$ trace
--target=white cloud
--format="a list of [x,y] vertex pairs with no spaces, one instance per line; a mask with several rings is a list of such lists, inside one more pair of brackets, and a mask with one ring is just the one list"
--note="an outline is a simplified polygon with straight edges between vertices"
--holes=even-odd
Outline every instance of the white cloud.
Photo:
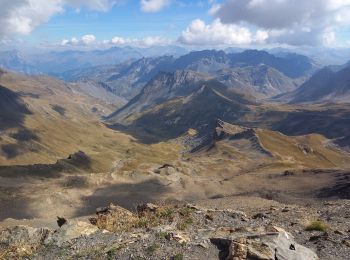
[[183,32],[179,39],[179,42],[189,45],[201,45],[205,46],[224,45],[248,45],[257,42],[262,43],[266,41],[270,35],[265,31],[261,30],[256,33],[251,32],[249,28],[243,26],[232,24],[224,24],[218,19],[214,20],[211,24],[205,24],[205,22],[199,19],[195,19]]
[[142,0],[140,1],[141,9],[144,12],[157,12],[161,10],[167,6],[169,5],[171,0]]
[[113,45],[125,46],[127,45],[141,47],[160,46],[168,45],[172,43],[173,41],[167,38],[162,37],[158,36],[151,36],[145,37],[141,39],[135,38],[127,38],[115,36],[112,40],[107,43],[109,43]]
[[81,41],[86,45],[93,44],[91,43],[95,42],[96,38],[94,35],[88,34],[90,35],[86,35],[82,36]]
[[94,44],[96,40],[96,37],[93,35],[89,34],[81,37],[81,39],[76,39],[78,38],[74,37],[70,39],[66,39],[62,40],[61,45],[64,46],[88,46]]
[[12,1],[4,0],[0,0],[0,39],[15,34],[22,34],[26,35],[31,33],[33,29],[49,20],[52,16],[62,12],[66,6],[70,6],[76,8],[84,7],[92,10],[101,11],[106,11],[118,2],[115,0],[10,0]]
[[269,32],[270,37],[267,39],[271,43],[275,43],[297,45],[316,45],[335,40],[336,36],[336,29],[350,25],[350,0],[253,0],[225,0],[223,3],[213,6],[210,12],[215,18],[219,18],[224,24],[239,25],[244,24],[250,27],[255,27]]
[[97,41],[96,36],[89,34],[83,36],[79,39],[75,37],[68,39],[63,39],[60,44],[61,46],[72,47],[72,46],[81,47],[86,46],[90,48],[100,47],[123,46],[147,47],[154,46],[165,46],[173,43],[173,41],[167,38],[162,37],[158,36],[150,36],[142,38],[128,38],[120,37],[116,36],[110,40]]

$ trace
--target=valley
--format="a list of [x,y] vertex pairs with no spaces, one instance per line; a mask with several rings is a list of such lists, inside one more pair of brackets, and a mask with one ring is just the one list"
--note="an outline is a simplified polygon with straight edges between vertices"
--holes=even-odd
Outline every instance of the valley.
[[[0,225],[3,229],[20,225],[55,228],[57,218],[78,219],[93,215],[97,208],[114,203],[132,212],[141,204],[151,202],[159,204],[203,203],[207,205],[227,203],[248,212],[264,211],[267,204],[276,203],[284,207],[309,208],[300,218],[307,218],[308,210],[314,214],[322,203],[345,203],[349,198],[350,107],[345,98],[340,101],[336,96],[347,91],[349,81],[336,88],[333,95],[327,93],[327,100],[314,95],[311,87],[309,99],[294,102],[289,98],[314,85],[316,75],[312,76],[312,62],[291,54],[291,60],[274,57],[272,54],[252,52],[227,56],[224,52],[207,52],[191,53],[177,59],[168,57],[156,58],[143,58],[137,61],[79,71],[69,71],[71,82],[40,75],[26,75],[4,70],[0,74],[0,151],[0,209]],[[305,62],[305,69],[294,64],[296,58]],[[327,259],[330,253],[317,249]],[[286,74],[285,68],[298,68]],[[339,228],[344,230],[346,221]],[[250,201],[243,206],[241,201]]]

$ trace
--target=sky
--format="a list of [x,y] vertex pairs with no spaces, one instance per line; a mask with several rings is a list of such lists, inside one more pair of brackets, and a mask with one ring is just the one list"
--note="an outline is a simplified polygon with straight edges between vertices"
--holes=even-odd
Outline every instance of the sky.
[[0,0],[0,45],[7,46],[28,46],[48,48],[104,48],[114,46],[130,46],[145,47],[163,45],[178,45],[190,48],[201,47],[247,47],[251,46],[274,47],[298,46],[350,47],[350,0],[32,0]]

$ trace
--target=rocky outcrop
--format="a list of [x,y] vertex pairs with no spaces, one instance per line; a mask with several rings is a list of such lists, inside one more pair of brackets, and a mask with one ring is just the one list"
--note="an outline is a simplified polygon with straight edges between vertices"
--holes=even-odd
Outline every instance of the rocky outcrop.
[[160,206],[148,203],[137,207],[137,212],[133,213],[118,206],[112,204],[107,207],[97,209],[96,216],[89,221],[82,219],[69,220],[55,231],[21,226],[7,229],[0,233],[0,244],[3,254],[0,258],[11,259],[24,256],[33,259],[60,259],[75,258],[94,259],[98,258],[119,259],[215,259],[238,260],[250,259],[281,260],[314,260],[318,259],[317,255],[311,250],[297,243],[291,234],[281,228],[257,220],[241,211],[206,208],[193,205],[166,205]]
[[82,236],[89,236],[97,232],[98,228],[87,221],[77,220],[69,220],[69,221],[47,237],[44,241],[45,246],[46,245],[52,245],[54,244],[60,246],[74,239],[78,238]]
[[312,251],[296,243],[292,235],[281,228],[272,226],[268,226],[258,232],[251,232],[251,230],[241,230],[244,231],[232,234],[227,237],[220,235],[211,239],[212,242],[222,249],[222,253],[226,255],[225,259],[228,260],[253,259],[268,259],[275,260],[273,259],[286,260],[300,260],[298,259],[311,260],[318,259],[317,255]]

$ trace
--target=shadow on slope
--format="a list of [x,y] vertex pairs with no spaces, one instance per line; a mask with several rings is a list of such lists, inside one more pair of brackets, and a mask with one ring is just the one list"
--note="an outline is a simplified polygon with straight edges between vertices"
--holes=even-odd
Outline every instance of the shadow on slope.
[[86,170],[90,169],[91,165],[91,160],[84,152],[80,151],[71,155],[66,159],[62,159],[58,160],[55,164],[44,164],[22,165],[0,166],[0,177],[7,178],[57,178],[61,177],[63,172],[73,172],[79,170]]
[[35,212],[29,209],[28,204],[29,206],[30,200],[24,196],[18,195],[22,192],[20,188],[0,187],[0,208],[1,206],[0,215],[0,222],[7,218],[26,219],[35,218],[36,216]]
[[84,206],[78,209],[75,213],[75,217],[89,215],[95,212],[96,208],[113,203],[130,210],[135,210],[137,205],[148,202],[154,202],[160,199],[162,194],[164,194],[170,191],[170,188],[166,186],[161,183],[156,179],[150,179],[139,183],[131,184],[133,183],[115,184],[111,185],[101,188],[97,189],[91,196],[87,196],[82,199],[84,202]]
[[21,95],[5,87],[0,85],[0,129],[1,131],[5,130],[9,128],[18,127],[22,127],[26,115],[33,114],[29,110],[25,104],[21,99]]
[[24,94],[14,92],[4,86],[0,86],[0,132],[4,132],[8,129],[17,128],[17,133],[10,133],[9,137],[13,138],[16,142],[14,143],[1,144],[0,150],[7,159],[11,159],[16,157],[20,154],[26,150],[35,151],[37,148],[30,142],[35,141],[40,141],[37,135],[28,129],[24,127],[24,121],[26,116],[33,113],[28,109],[26,105],[21,98]]
[[[348,136],[350,131],[350,109],[331,108],[324,110],[299,110],[295,112],[273,112],[265,117],[272,117],[281,118],[272,124],[272,129],[279,131],[287,135],[303,135],[307,134],[318,133],[323,135],[330,139],[341,138]],[[344,146],[339,142],[339,146]]]

